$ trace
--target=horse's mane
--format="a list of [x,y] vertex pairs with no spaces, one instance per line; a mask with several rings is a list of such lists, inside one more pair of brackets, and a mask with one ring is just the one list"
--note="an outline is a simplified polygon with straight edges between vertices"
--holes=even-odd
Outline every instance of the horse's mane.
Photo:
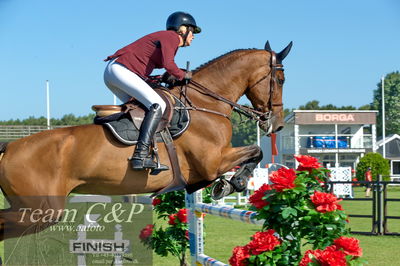
[[254,50],[258,50],[260,49],[253,48],[250,48],[246,49],[237,49],[230,51],[215,58],[210,60],[207,62],[202,64],[192,71],[195,72],[196,72],[206,67],[210,66],[210,65],[219,61],[227,56],[228,56],[237,52],[246,51]]

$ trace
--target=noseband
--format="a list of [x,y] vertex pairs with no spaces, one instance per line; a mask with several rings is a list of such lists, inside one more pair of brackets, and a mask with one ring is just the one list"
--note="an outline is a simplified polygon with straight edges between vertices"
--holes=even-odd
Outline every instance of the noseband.
[[[260,122],[261,124],[265,124],[270,125],[272,116],[272,107],[277,106],[283,106],[283,103],[273,103],[273,94],[275,90],[277,83],[276,71],[283,70],[283,65],[277,63],[276,56],[275,52],[271,51],[270,70],[266,75],[261,78],[255,83],[247,88],[250,89],[254,87],[264,80],[271,76],[270,81],[270,91],[268,103],[268,112],[262,112],[253,108],[244,106],[223,97],[215,93],[196,81],[192,80],[189,83],[194,89],[203,94],[228,104],[232,106],[236,112],[240,113],[253,120]],[[183,93],[185,97],[190,105],[190,109],[212,113],[223,116],[230,119],[228,116],[219,112],[203,108],[199,108],[194,106],[188,99],[185,92]]]

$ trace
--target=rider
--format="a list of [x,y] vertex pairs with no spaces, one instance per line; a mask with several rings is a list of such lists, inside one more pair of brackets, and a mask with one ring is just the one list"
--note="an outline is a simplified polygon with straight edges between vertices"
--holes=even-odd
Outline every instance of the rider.
[[[133,97],[140,102],[148,109],[141,126],[138,141],[133,155],[130,159],[133,170],[155,169],[157,165],[152,159],[150,153],[150,147],[153,136],[165,110],[166,104],[162,99],[146,82],[153,69],[158,68],[164,68],[171,75],[180,80],[190,80],[192,75],[190,71],[186,72],[178,68],[174,61],[174,57],[179,47],[189,46],[194,38],[193,34],[200,33],[201,29],[197,26],[194,18],[190,14],[183,12],[175,12],[168,17],[166,24],[166,30],[152,33],[141,38],[117,51],[112,55],[107,57],[104,61],[109,61],[104,73],[104,80],[107,87],[124,103],[128,101]],[[162,166],[160,170],[167,170],[168,166]]]

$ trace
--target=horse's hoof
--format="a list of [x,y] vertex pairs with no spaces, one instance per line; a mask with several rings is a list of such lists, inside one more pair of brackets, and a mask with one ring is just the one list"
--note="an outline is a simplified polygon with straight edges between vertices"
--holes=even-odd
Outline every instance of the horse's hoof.
[[213,200],[218,200],[229,195],[230,194],[234,192],[234,189],[232,185],[226,180],[222,178],[212,184],[210,195]]
[[246,174],[245,175],[241,174],[243,175],[234,176],[231,178],[230,183],[233,187],[233,189],[237,192],[242,192],[247,188],[248,178]]

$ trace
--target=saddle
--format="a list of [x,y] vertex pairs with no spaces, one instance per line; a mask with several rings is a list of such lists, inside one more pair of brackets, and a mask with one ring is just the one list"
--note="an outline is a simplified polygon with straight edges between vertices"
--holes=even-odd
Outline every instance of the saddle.
[[[140,102],[133,98],[131,98],[128,102],[121,105],[93,105],[92,110],[96,112],[97,121],[96,119],[95,122],[96,124],[100,123],[106,120],[110,121],[114,121],[122,115],[122,113],[129,114],[131,119],[135,126],[140,129],[140,127],[145,115],[145,108]],[[155,89],[159,96],[163,99],[166,104],[166,109],[163,115],[163,117],[157,129],[157,133],[158,132],[167,127],[169,123],[172,119],[175,102],[175,99],[167,90],[159,88],[161,89]],[[107,117],[109,118],[101,120],[101,118],[104,118]],[[120,116],[116,116],[116,114],[120,114]]]
[[[157,151],[156,143],[161,142],[165,144],[171,164],[173,175],[173,182],[166,187],[154,193],[153,196],[172,191],[186,188],[187,184],[181,173],[178,159],[173,139],[178,137],[187,129],[190,122],[190,116],[188,110],[185,109],[185,105],[176,97],[169,93],[167,89],[161,87],[154,90],[161,96],[166,104],[166,109],[164,112],[163,117],[156,131],[154,144],[152,149],[158,164],[160,163]],[[119,105],[95,105],[91,108],[97,113],[93,123],[103,125],[110,130],[117,140],[126,145],[133,145],[137,143],[140,128],[144,118],[146,108],[139,102],[133,98],[125,104]],[[154,175],[159,173],[150,173]]]

